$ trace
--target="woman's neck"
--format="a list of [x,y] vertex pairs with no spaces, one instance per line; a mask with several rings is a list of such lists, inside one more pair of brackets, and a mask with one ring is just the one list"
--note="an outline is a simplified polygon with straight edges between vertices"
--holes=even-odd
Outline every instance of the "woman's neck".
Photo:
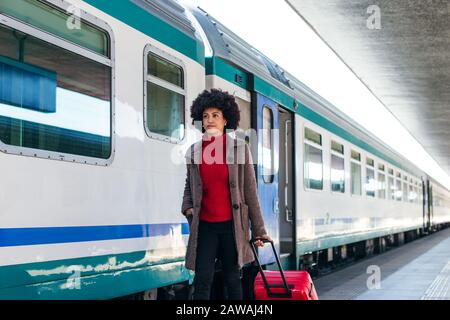
[[205,132],[204,134],[206,139],[207,138],[209,141],[213,136],[216,140],[216,138],[219,138],[223,136],[225,134],[222,132],[215,132],[211,133]]

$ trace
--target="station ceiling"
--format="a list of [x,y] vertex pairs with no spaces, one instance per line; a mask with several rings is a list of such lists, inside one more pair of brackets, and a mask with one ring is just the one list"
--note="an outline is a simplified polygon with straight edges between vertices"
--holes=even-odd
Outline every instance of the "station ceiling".
[[315,31],[370,90],[392,113],[450,176],[450,1],[446,0],[322,0],[286,0],[290,5]]

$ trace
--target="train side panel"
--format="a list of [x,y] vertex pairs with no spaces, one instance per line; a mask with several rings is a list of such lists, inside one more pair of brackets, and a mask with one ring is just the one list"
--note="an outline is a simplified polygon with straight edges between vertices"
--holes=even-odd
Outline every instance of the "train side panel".
[[[423,224],[423,215],[420,200],[413,203],[384,199],[380,199],[377,195],[373,197],[366,195],[370,185],[366,185],[366,169],[365,162],[367,157],[375,160],[375,167],[380,163],[388,167],[393,166],[346,141],[314,123],[296,114],[296,166],[297,170],[296,183],[296,210],[297,214],[296,227],[298,255],[310,252],[390,234],[406,230],[421,228]],[[322,146],[316,146],[317,150],[321,150],[323,165],[323,185],[321,190],[305,187],[304,177],[305,139],[304,134],[305,128],[311,129],[322,135]],[[331,139],[343,145],[344,149],[345,189],[344,193],[331,191],[330,173]],[[358,151],[361,155],[361,191],[360,195],[351,194],[350,150]]]

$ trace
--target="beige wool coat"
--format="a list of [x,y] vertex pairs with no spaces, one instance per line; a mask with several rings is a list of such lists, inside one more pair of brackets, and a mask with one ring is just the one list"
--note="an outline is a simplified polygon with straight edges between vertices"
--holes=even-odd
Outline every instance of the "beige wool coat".
[[[225,151],[229,174],[229,184],[231,199],[234,233],[238,256],[238,263],[240,267],[253,261],[254,257],[249,243],[250,237],[250,225],[252,231],[253,237],[259,237],[267,234],[264,224],[257,193],[257,187],[252,157],[246,142],[240,139],[235,139],[227,133]],[[203,191],[202,182],[199,169],[199,164],[202,158],[202,139],[192,145],[186,152],[186,156],[187,173],[181,211],[184,215],[186,209],[193,208],[194,212],[188,219],[190,232],[185,263],[187,269],[195,270],[199,219]]]

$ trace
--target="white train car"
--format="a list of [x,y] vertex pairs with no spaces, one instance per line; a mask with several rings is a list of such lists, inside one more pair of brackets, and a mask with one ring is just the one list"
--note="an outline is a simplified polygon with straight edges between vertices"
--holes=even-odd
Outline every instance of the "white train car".
[[448,218],[450,215],[450,192],[445,188],[433,179],[428,179],[428,197],[431,197],[428,202],[429,202],[427,207],[429,218],[429,227],[435,229],[439,229],[442,224],[448,223]]
[[174,147],[186,148],[195,140],[187,134],[190,103],[205,87],[203,46],[181,7],[176,2],[72,0],[21,0],[0,2],[0,175],[0,298],[15,299],[112,298],[193,279],[183,266],[188,228],[180,209],[185,176],[185,164],[174,160]]

